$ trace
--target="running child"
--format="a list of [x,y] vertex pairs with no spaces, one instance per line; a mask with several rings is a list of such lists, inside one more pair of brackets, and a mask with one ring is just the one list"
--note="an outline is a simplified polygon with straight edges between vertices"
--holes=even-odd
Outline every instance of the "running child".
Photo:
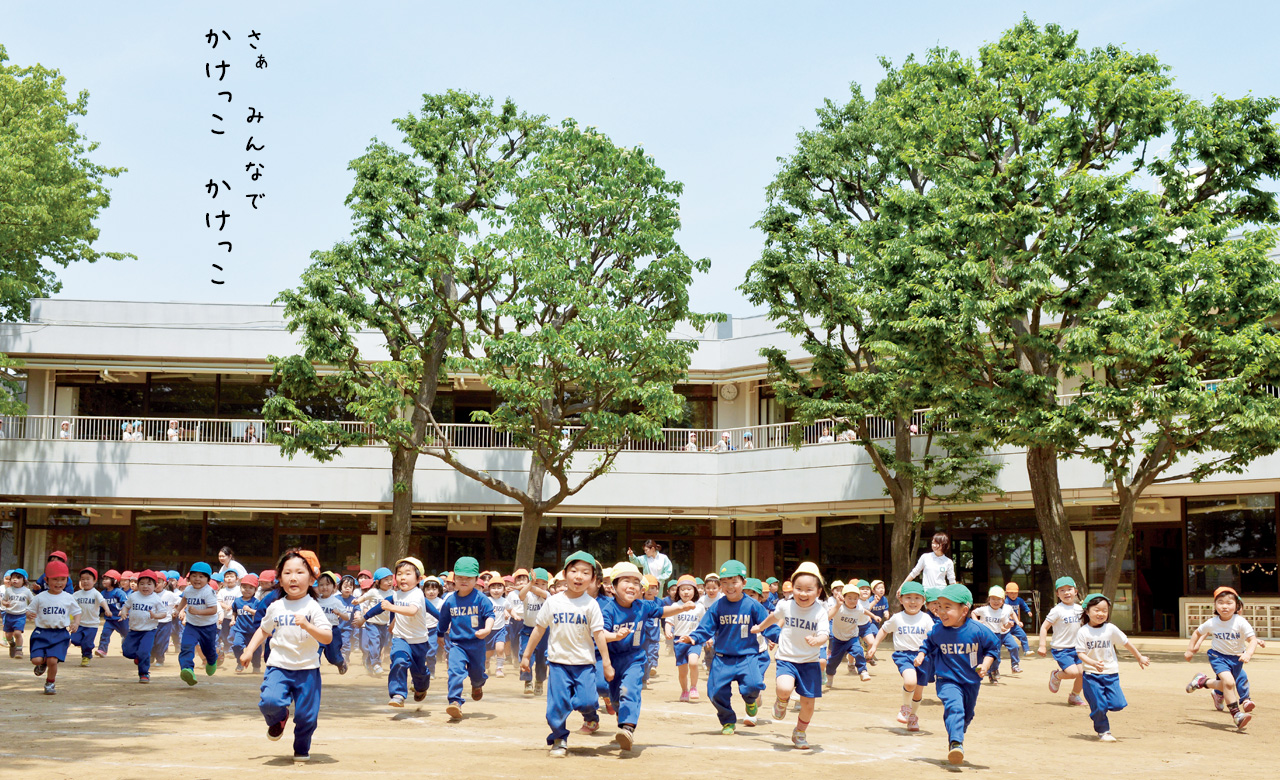
[[[761,679],[763,680],[772,662],[770,651],[776,647],[781,634],[781,628],[777,623],[765,629],[757,635],[758,647],[756,658],[759,665]],[[744,587],[746,597],[754,599],[764,605],[765,600],[763,594],[767,589],[758,578],[747,578]],[[755,727],[757,720],[755,716],[746,715],[743,720],[744,726]],[[763,691],[758,701],[758,706],[763,706],[765,700]],[[799,701],[797,701],[797,711],[799,708]]]
[[1047,615],[1041,626],[1037,654],[1045,656],[1048,630],[1053,629],[1052,643],[1050,647],[1053,657],[1059,668],[1051,671],[1049,677],[1049,691],[1057,693],[1063,679],[1073,680],[1073,688],[1067,699],[1068,705],[1081,706],[1087,704],[1082,696],[1084,670],[1076,650],[1076,639],[1083,620],[1083,608],[1077,603],[1078,592],[1074,579],[1065,575],[1055,582],[1055,591],[1059,602]]
[[[429,642],[430,647],[427,653],[428,676],[436,677],[437,658],[439,654],[439,622],[436,616],[425,610],[425,619],[430,637]],[[439,611],[443,604],[443,584],[439,577],[429,576],[423,580],[422,587],[425,601],[430,604]]]
[[1197,627],[1184,654],[1187,661],[1192,661],[1207,636],[1213,636],[1208,656],[1214,677],[1198,673],[1187,686],[1187,693],[1206,688],[1210,690],[1215,707],[1220,711],[1228,709],[1239,730],[1243,730],[1251,720],[1254,704],[1249,697],[1249,683],[1243,665],[1251,661],[1258,643],[1256,632],[1249,622],[1239,613],[1243,605],[1237,592],[1232,587],[1222,586],[1214,591],[1214,608],[1216,614]]
[[[478,562],[474,557],[465,556],[457,559],[453,573],[456,590],[445,598],[442,607],[435,612],[441,633],[449,634],[447,697],[449,702],[446,711],[452,719],[460,719],[462,714],[464,678],[470,677],[472,699],[478,701],[482,698],[485,679],[485,639],[492,630],[494,619],[492,600],[476,587],[480,571]],[[436,609],[430,606],[428,612]]]
[[[240,579],[240,596],[233,601],[234,621],[231,634],[232,651],[237,663],[236,672],[243,673],[249,667],[239,660],[261,623],[262,611],[257,600],[258,576],[250,573]],[[252,669],[255,674],[260,673],[263,650],[259,647],[252,655]]]
[[[354,616],[358,611],[355,602],[358,591],[355,577],[348,574],[342,576],[339,585],[338,598],[347,609],[348,613]],[[342,643],[342,653],[344,661],[349,665],[357,631],[354,627],[353,621],[349,620],[340,627],[340,632]]]
[[1136,659],[1140,668],[1147,668],[1150,659],[1140,653],[1125,634],[1109,620],[1111,602],[1104,594],[1095,593],[1085,597],[1084,606],[1086,624],[1079,629],[1076,648],[1085,671],[1083,686],[1084,697],[1089,704],[1095,732],[1102,742],[1116,742],[1110,730],[1108,713],[1122,710],[1128,705],[1120,687],[1118,674],[1119,670],[1116,648],[1123,645]]
[[195,648],[198,644],[205,661],[205,675],[212,676],[217,670],[217,617],[218,611],[217,594],[209,584],[212,573],[210,565],[204,562],[198,562],[192,565],[188,573],[188,585],[182,592],[175,610],[179,620],[185,615],[185,624],[182,630],[181,650],[179,656],[180,678],[190,686],[197,685],[194,669]]
[[333,640],[321,647],[321,654],[330,664],[338,668],[339,674],[346,675],[348,668],[343,626],[350,626],[353,615],[354,607],[344,601],[337,594],[338,575],[330,570],[322,573],[316,583],[317,601],[330,624],[333,634]]
[[594,581],[597,564],[590,554],[577,550],[566,559],[564,592],[550,595],[536,612],[536,623],[522,654],[521,671],[527,674],[530,670],[532,652],[546,637],[548,642],[549,678],[546,717],[551,732],[547,738],[551,757],[567,756],[568,717],[571,712],[593,707],[597,697],[595,654],[600,653],[605,679],[612,682],[614,676],[599,603],[587,593],[588,585]]
[[[390,613],[380,612],[370,619],[360,622],[363,627],[361,638],[361,646],[366,672],[371,675],[380,675],[383,670],[381,663],[383,654],[390,644]],[[393,571],[385,567],[380,567],[374,573],[372,586],[364,591],[357,600],[363,607],[363,611],[367,613],[375,604],[393,597],[394,581]]]
[[871,624],[871,618],[867,615],[868,604],[860,598],[859,590],[851,587],[842,592],[842,597],[827,611],[830,622],[830,641],[827,650],[826,672],[828,689],[833,686],[836,673],[843,659],[847,656],[851,659],[862,681],[870,681],[870,676],[861,643],[860,625]]
[[102,623],[102,615],[113,616],[106,600],[95,586],[99,578],[96,569],[88,566],[79,572],[79,587],[73,595],[81,610],[78,629],[71,634],[71,644],[80,648],[82,657],[80,666],[84,667],[89,665],[94,651],[98,630]]
[[681,692],[680,702],[696,702],[698,698],[697,684],[702,648],[698,645],[690,645],[677,641],[694,631],[705,614],[705,609],[697,600],[697,589],[692,576],[686,574],[679,577],[676,583],[678,604],[686,604],[693,605],[688,609],[665,619],[667,637],[673,641],[674,655]]
[[758,601],[744,598],[746,566],[737,560],[728,560],[719,568],[719,583],[724,595],[712,602],[697,629],[680,640],[687,645],[703,644],[715,638],[715,662],[710,668],[706,690],[716,709],[724,736],[735,734],[737,719],[731,701],[731,685],[736,681],[748,715],[754,717],[758,710],[760,693],[765,689],[757,658],[759,646],[756,638],[749,630],[768,618],[768,613]]
[[218,649],[217,662],[221,664],[224,656],[231,648],[230,636],[235,617],[233,603],[240,594],[239,584],[239,573],[234,569],[229,568],[223,574],[223,580],[222,587],[217,590],[217,601],[219,609],[218,618]]
[[867,652],[869,657],[874,657],[878,647],[888,636],[893,635],[893,648],[892,659],[901,676],[903,684],[903,699],[897,719],[899,723],[904,723],[910,733],[919,731],[918,709],[922,700],[925,686],[931,681],[930,663],[929,658],[917,667],[913,662],[920,650],[924,640],[936,623],[933,617],[924,610],[926,595],[923,587],[915,582],[905,582],[900,590],[899,601],[904,609],[884,622]]
[[139,682],[145,684],[150,682],[149,673],[153,646],[159,619],[162,614],[167,614],[169,609],[165,602],[154,590],[157,580],[162,576],[149,569],[136,574],[137,589],[129,593],[125,606],[129,622],[122,648],[123,657],[133,660],[138,667]]
[[261,688],[259,708],[268,726],[267,738],[274,741],[281,739],[289,714],[289,704],[294,706],[293,760],[296,764],[309,761],[312,737],[317,726],[321,700],[320,646],[332,642],[332,629],[317,601],[313,583],[319,577],[319,564],[313,552],[291,550],[284,553],[276,567],[280,581],[275,590],[279,597],[266,608],[261,624],[239,658],[241,666],[249,665],[258,647],[270,636],[272,644]]
[[[524,695],[542,695],[548,672],[547,663],[548,636],[544,631],[541,641],[536,644],[532,652],[526,653],[536,622],[538,614],[546,600],[551,595],[547,589],[550,578],[549,574],[544,568],[534,568],[531,579],[521,584],[518,595],[523,605],[523,615],[520,636],[520,656],[523,660],[528,655],[532,660],[531,670],[527,670],[522,663],[520,671],[520,678],[524,683]],[[536,685],[534,679],[534,672],[536,672]]]
[[46,675],[44,693],[48,695],[54,695],[58,664],[64,661],[73,634],[78,631],[81,608],[74,596],[65,590],[70,574],[67,564],[61,560],[51,560],[46,566],[43,578],[45,582],[44,589],[35,595],[27,609],[27,616],[35,621],[35,627],[29,642],[30,656],[35,676]]
[[415,702],[422,702],[426,697],[430,681],[427,666],[427,658],[434,650],[434,638],[427,621],[429,611],[436,608],[427,604],[425,594],[417,585],[424,572],[424,567],[418,559],[406,556],[395,563],[394,575],[397,587],[393,598],[376,603],[366,614],[366,619],[383,611],[393,613],[396,618],[392,621],[391,664],[388,685],[389,707],[403,708],[409,692],[408,679],[412,679],[413,697]]
[[816,699],[822,696],[820,649],[828,643],[828,609],[819,599],[823,582],[817,566],[810,562],[803,562],[791,579],[793,587],[793,599],[783,603],[761,623],[751,628],[751,633],[758,634],[777,623],[781,628],[776,657],[776,699],[773,705],[773,717],[778,723],[785,719],[789,698],[794,691],[800,698],[800,712],[790,740],[797,749],[808,750],[807,727],[812,720]]
[[944,722],[947,730],[949,747],[947,758],[950,764],[959,766],[964,760],[964,739],[966,731],[973,719],[982,679],[998,656],[1000,647],[994,635],[983,626],[968,619],[973,600],[971,592],[964,585],[953,584],[942,588],[937,600],[940,622],[932,628],[922,643],[913,663],[918,669],[929,660],[936,687],[936,692],[944,707]]
[[487,592],[492,603],[494,618],[493,629],[486,638],[486,673],[496,665],[494,676],[500,678],[505,677],[504,665],[505,657],[505,639],[509,618],[508,605],[506,597],[506,585],[500,576],[493,576],[487,586]]
[[1015,582],[1008,582],[1004,589],[1006,594],[1005,602],[1013,611],[1016,623],[1011,630],[1013,637],[1018,640],[1022,649],[1022,653],[1024,657],[1028,656],[1030,651],[1028,638],[1024,626],[1024,616],[1026,621],[1032,621],[1035,616],[1025,600],[1020,597],[1020,586]]
[[28,609],[35,594],[27,586],[28,576],[25,569],[18,568],[9,572],[0,605],[3,609],[3,629],[8,646],[10,658],[23,658],[23,639],[27,618]]
[[[1009,632],[1016,623],[1013,608],[1005,603],[1005,590],[998,586],[992,586],[989,590],[987,603],[970,611],[970,618],[978,622],[993,632],[1001,646],[1008,648],[1013,673],[1021,673],[1018,642]],[[998,654],[988,676],[989,683],[995,683],[999,676],[1000,658]]]
[[157,577],[155,592],[163,602],[164,608],[159,614],[151,652],[151,663],[156,666],[162,666],[175,633],[180,641],[181,631],[174,632],[176,628],[180,628],[180,623],[175,621],[176,609],[180,599],[177,589],[178,575],[175,571],[166,572],[162,570],[155,573]]
[[124,605],[128,594],[118,586],[122,575],[117,570],[109,569],[102,577],[100,591],[107,604],[110,616],[105,619],[98,644],[93,653],[99,657],[105,657],[109,648],[111,635],[118,632],[123,640],[128,626],[128,615]]

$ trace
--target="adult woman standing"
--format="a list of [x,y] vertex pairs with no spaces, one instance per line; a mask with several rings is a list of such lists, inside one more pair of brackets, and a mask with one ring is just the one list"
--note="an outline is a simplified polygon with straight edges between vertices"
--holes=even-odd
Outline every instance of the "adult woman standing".
[[950,550],[950,538],[945,532],[938,532],[931,539],[932,551],[922,554],[913,569],[906,576],[904,581],[913,580],[917,575],[922,575],[922,585],[926,590],[942,588],[957,582],[954,561],[948,557]]
[[658,581],[660,594],[665,592],[665,582],[671,578],[673,571],[672,563],[666,555],[660,552],[658,544],[654,540],[650,539],[644,542],[643,549],[645,554],[642,558],[635,556],[631,548],[627,549],[628,559],[645,573],[654,576]]
[[229,570],[234,570],[238,578],[242,578],[248,573],[244,566],[234,559],[234,551],[228,546],[222,546],[218,553],[218,560],[222,564],[218,573],[224,575]]

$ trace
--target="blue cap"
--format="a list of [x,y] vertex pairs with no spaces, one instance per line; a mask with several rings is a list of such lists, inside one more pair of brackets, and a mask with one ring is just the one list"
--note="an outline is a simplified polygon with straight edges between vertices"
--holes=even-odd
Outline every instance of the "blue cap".
[[375,583],[387,577],[393,576],[393,572],[387,567],[380,567],[374,572],[373,577]]
[[26,580],[30,578],[27,572],[24,568],[14,568],[9,574],[19,574]]
[[170,570],[165,572],[166,579],[177,580],[181,578],[181,573],[175,570]]
[[224,578],[223,574],[219,573],[213,573],[210,575],[210,579],[217,582],[223,582]]
[[188,573],[200,573],[210,577],[213,573],[210,564],[203,562],[199,562],[192,564]]

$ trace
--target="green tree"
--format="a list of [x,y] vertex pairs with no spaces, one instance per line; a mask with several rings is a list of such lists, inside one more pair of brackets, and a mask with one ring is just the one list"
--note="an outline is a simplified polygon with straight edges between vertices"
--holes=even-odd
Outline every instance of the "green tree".
[[[985,455],[992,444],[990,431],[970,426],[968,416],[948,420],[950,407],[964,404],[966,367],[952,360],[953,323],[942,310],[950,301],[928,285],[934,258],[917,239],[938,221],[926,194],[931,182],[900,154],[892,115],[883,111],[884,94],[895,86],[886,80],[875,103],[867,101],[854,84],[850,101],[841,105],[828,100],[818,111],[818,127],[799,133],[797,146],[768,189],[768,205],[758,225],[766,236],[761,258],[749,269],[743,291],[814,357],[808,373],[795,368],[781,349],[765,348],[778,398],[804,425],[832,418],[868,456],[894,506],[891,545],[891,593],[909,573],[926,501],[970,502],[993,490],[999,464]],[[802,427],[793,428],[793,444],[801,445]],[[874,424],[872,418],[892,423],[886,429]],[[930,406],[927,417],[914,413]]]
[[[17,321],[26,318],[29,299],[55,294],[62,288],[50,263],[65,267],[76,261],[94,262],[103,257],[116,260],[135,257],[128,253],[100,252],[93,248],[99,232],[93,222],[111,201],[103,179],[117,176],[127,169],[99,166],[88,157],[98,147],[80,134],[73,118],[87,114],[88,93],[82,90],[75,101],[69,101],[61,73],[39,65],[20,67],[9,64],[5,48],[0,45],[0,320]],[[0,356],[0,413],[23,413],[24,406],[16,402],[16,364]]]
[[[387,443],[392,455],[392,518],[389,538],[391,558],[407,556],[410,538],[414,471],[421,449],[436,440],[437,428],[432,411],[438,386],[448,378],[448,349],[461,345],[465,312],[484,300],[496,282],[492,246],[479,238],[502,230],[504,204],[532,137],[541,131],[544,119],[521,114],[510,100],[495,110],[492,100],[454,91],[424,96],[422,110],[393,122],[403,136],[403,150],[374,139],[365,154],[350,163],[356,181],[346,201],[354,219],[351,239],[314,254],[298,288],[280,293],[289,330],[300,335],[301,354],[271,358],[282,392],[268,401],[263,414],[274,424],[271,435],[290,458],[299,450],[325,462],[347,447],[375,440]],[[321,393],[343,399],[348,412],[364,424],[358,428],[307,415],[301,400]]]
[[[463,474],[520,503],[522,516],[515,565],[531,567],[542,517],[611,468],[618,454],[636,440],[659,439],[664,419],[681,417],[683,403],[672,387],[685,378],[695,342],[672,337],[682,322],[700,328],[708,319],[690,311],[687,291],[694,271],[706,271],[710,261],[689,259],[673,235],[679,227],[677,196],[683,191],[641,148],[620,148],[596,129],[579,127],[570,119],[541,138],[515,185],[507,212],[509,228],[489,241],[502,281],[487,295],[491,305],[467,314],[458,368],[478,374],[497,396],[497,409],[475,415],[529,454],[526,484],[514,485],[465,461],[444,436],[421,450],[444,461]],[[590,464],[574,463],[576,453],[590,454]]]
[[[928,196],[944,219],[930,235],[930,248],[945,258],[933,282],[954,294],[956,350],[979,371],[975,411],[1010,444],[1025,448],[1031,490],[1051,570],[1083,580],[1066,519],[1058,479],[1059,457],[1073,454],[1107,464],[1126,509],[1183,454],[1225,446],[1233,455],[1199,462],[1189,473],[1201,479],[1216,468],[1237,468],[1270,446],[1248,430],[1273,414],[1251,384],[1263,376],[1258,362],[1272,351],[1265,324],[1213,311],[1247,283],[1273,284],[1255,258],[1261,235],[1226,249],[1222,231],[1248,222],[1274,222],[1274,199],[1259,183],[1277,171],[1273,101],[1248,98],[1204,105],[1178,92],[1158,59],[1111,46],[1085,51],[1074,33],[1024,20],[971,59],[941,48],[890,71],[896,127],[904,139],[904,154],[933,184]],[[1212,401],[1193,384],[1202,379],[1232,379],[1239,402]],[[1124,528],[1114,539],[1112,589],[1130,537]],[[1250,317],[1275,310],[1265,291],[1249,301]],[[1155,430],[1194,412],[1191,430]],[[1092,395],[1063,399],[1078,380]],[[1172,130],[1172,147],[1164,154],[1152,153]],[[1206,433],[1217,422],[1241,437]],[[1192,343],[1209,351],[1188,355]],[[1199,164],[1203,175],[1185,175]]]

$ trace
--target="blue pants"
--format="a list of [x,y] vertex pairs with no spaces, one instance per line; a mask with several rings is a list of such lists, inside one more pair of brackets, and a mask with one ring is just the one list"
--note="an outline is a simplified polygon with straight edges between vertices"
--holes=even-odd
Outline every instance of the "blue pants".
[[918,667],[913,664],[918,652],[906,651],[895,651],[891,656],[900,674],[909,669],[914,669],[916,676],[916,685],[921,686],[926,685],[932,681],[931,671],[932,667],[930,656],[926,656],[923,662]]
[[91,658],[94,647],[97,634],[99,630],[97,626],[81,626],[75,633],[71,634],[71,644],[81,648],[82,658]]
[[794,679],[794,692],[802,698],[820,698],[822,694],[821,667],[819,662],[796,663],[784,660],[777,660],[776,677],[789,676]]
[[411,676],[414,692],[420,692],[428,690],[430,679],[426,665],[426,661],[429,651],[433,650],[434,637],[426,641],[412,644],[396,636],[391,642],[390,670],[388,681],[388,695],[395,696],[408,697],[406,678]]
[[1015,624],[1010,632],[1018,641],[1020,645],[1022,653],[1026,654],[1030,652],[1028,641],[1028,638],[1022,626]]
[[878,632],[879,625],[873,621],[863,624],[858,627],[858,639],[868,638],[868,642],[875,637]]
[[[1003,634],[996,634],[996,638],[1001,646],[1008,648],[1010,657],[1011,664],[1017,666],[1020,661],[1019,647],[1016,638],[1011,635],[1011,631]],[[990,670],[991,673],[998,675],[1001,657],[998,651]]]
[[321,678],[319,669],[287,670],[271,666],[267,666],[261,687],[259,708],[269,726],[285,721],[289,714],[288,708],[291,702],[294,707],[294,734],[293,749],[295,755],[309,755],[312,736],[316,728],[321,700]]
[[70,644],[71,635],[67,629],[50,629],[37,627],[33,631],[29,641],[29,654],[32,659],[38,658],[53,659],[59,662],[65,661],[67,651]]
[[342,653],[345,660],[349,661],[353,646],[353,638],[355,630],[350,621],[341,624],[338,630],[341,640]]
[[362,628],[361,644],[364,660],[364,664],[367,670],[371,671],[375,665],[380,665],[383,650],[390,644],[390,629],[389,624],[367,624]]
[[756,701],[764,686],[757,654],[749,655],[728,655],[716,653],[714,662],[710,669],[706,685],[708,695],[712,701],[721,725],[736,724],[736,714],[732,706],[732,683],[738,682],[739,692],[746,703],[750,704]]
[[119,633],[123,640],[128,633],[127,624],[127,619],[123,618],[108,618],[104,622],[99,640],[98,647],[99,651],[105,654],[108,650],[112,633]]
[[936,693],[944,707],[944,721],[949,741],[963,743],[966,731],[973,718],[981,683],[966,683],[938,679],[936,685]]
[[549,683],[547,687],[547,700],[546,719],[551,732],[547,739],[548,746],[558,739],[568,739],[567,719],[570,712],[593,706],[596,699],[595,682],[595,667],[591,665],[567,665],[549,663]]
[[647,650],[633,650],[611,656],[611,662],[614,668],[614,679],[608,682],[609,698],[617,707],[617,721],[619,725],[625,724],[636,725],[640,716],[642,691],[647,669]]
[[1249,680],[1239,656],[1220,653],[1209,649],[1208,656],[1215,678],[1223,672],[1230,672],[1235,679],[1237,692],[1240,699],[1249,699]]
[[1128,705],[1120,687],[1118,674],[1085,674],[1083,676],[1083,694],[1090,707],[1090,716],[1093,720],[1095,732],[1101,734],[1110,731],[1108,713],[1122,710]]
[[125,658],[137,661],[139,676],[149,676],[151,661],[151,653],[156,633],[155,629],[147,631],[129,631],[124,637],[122,652]]
[[839,669],[841,663],[847,655],[853,656],[856,668],[860,675],[867,667],[865,655],[861,645],[859,635],[846,640],[840,640],[833,637],[828,641],[826,671],[828,676],[834,675]]
[[329,644],[320,646],[320,653],[331,665],[340,666],[344,660],[343,649],[343,639],[341,629],[334,627],[332,630],[332,639]]
[[[643,646],[644,654],[643,677],[643,683],[647,683],[650,675],[656,670],[659,661],[660,643],[660,638],[657,630],[650,630],[651,637],[645,641]],[[631,721],[622,721],[630,723]]]
[[231,647],[231,632],[234,620],[229,619],[225,619],[218,624],[218,654],[221,655],[229,651]]
[[183,628],[181,638],[181,648],[179,656],[179,668],[184,669],[193,669],[195,649],[198,644],[207,664],[215,664],[217,657],[217,634],[218,628],[216,624],[200,626],[195,626],[188,623]]
[[[531,672],[520,671],[520,681],[532,681],[536,672],[538,682],[544,682],[547,678],[548,672],[547,659],[548,633],[544,632],[542,639],[530,655]],[[522,659],[532,635],[532,627],[524,627],[520,633],[520,642],[519,647]]]
[[768,651],[766,650],[757,653],[756,657],[759,663],[761,680],[763,680],[764,676],[767,672],[771,662],[771,658]]
[[484,640],[474,640],[465,645],[456,643],[451,645],[448,655],[448,677],[447,696],[449,703],[463,703],[463,679],[469,676],[472,687],[482,687],[487,677],[485,670],[485,649]]
[[152,646],[151,654],[152,662],[159,663],[163,663],[169,647],[174,627],[174,621],[167,621],[158,624]]

